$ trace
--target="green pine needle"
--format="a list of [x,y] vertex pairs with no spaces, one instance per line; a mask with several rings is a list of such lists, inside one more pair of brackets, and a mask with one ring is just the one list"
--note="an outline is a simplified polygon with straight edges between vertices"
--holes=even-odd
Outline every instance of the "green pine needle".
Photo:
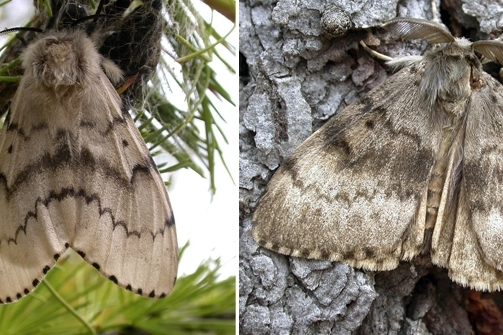
[[219,260],[208,260],[202,263],[194,273],[179,278],[171,295],[162,299],[143,298],[117,286],[105,278],[95,269],[74,252],[70,250],[61,257],[54,269],[50,271],[44,281],[34,292],[15,303],[0,306],[0,334],[73,334],[134,333],[133,329],[142,330],[150,334],[235,334],[235,276],[222,280],[218,279],[218,272],[221,266]]

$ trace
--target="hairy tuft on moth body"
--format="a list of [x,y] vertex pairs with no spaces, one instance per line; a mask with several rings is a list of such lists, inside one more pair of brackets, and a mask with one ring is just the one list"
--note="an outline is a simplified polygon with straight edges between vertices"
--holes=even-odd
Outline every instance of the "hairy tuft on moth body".
[[409,260],[426,251],[430,251],[432,262],[448,269],[451,280],[478,290],[499,290],[503,288],[503,206],[500,200],[503,196],[503,143],[500,139],[503,132],[503,86],[484,71],[476,52],[493,61],[503,61],[503,43],[498,41],[480,41],[471,43],[464,39],[456,39],[440,25],[423,20],[397,18],[383,26],[396,36],[406,39],[423,39],[431,44],[442,43],[421,57],[406,57],[389,62],[400,70],[360,100],[349,106],[330,120],[302,144],[286,159],[272,178],[253,216],[252,236],[260,245],[285,255],[344,262],[350,265],[370,270],[390,270],[396,268],[401,260]]
[[28,46],[22,56],[25,75],[32,75],[41,81],[39,83],[47,87],[52,87],[69,86],[77,84],[82,85],[87,85],[90,78],[94,76],[98,76],[99,72],[104,71],[108,78],[115,84],[119,83],[123,78],[123,73],[121,69],[111,61],[100,56],[91,40],[87,37],[86,33],[80,30],[68,32],[53,32],[47,33]]
[[178,251],[174,218],[164,183],[139,132],[107,75],[120,79],[123,73],[115,64],[102,58],[90,38],[80,29],[46,32],[30,45],[22,55],[25,72],[14,97],[6,120],[0,132],[0,283],[0,303],[16,301],[30,292],[67,248],[72,248],[106,277],[127,290],[148,297],[165,297],[172,291],[177,275]]
[[98,76],[101,71],[99,66],[100,62],[100,57],[91,41],[84,32],[78,30],[73,32],[52,32],[43,36],[29,46],[23,54],[23,66],[25,70],[25,76],[29,76],[34,78],[38,84],[51,88],[66,87],[74,85],[88,86],[90,83],[91,78]]

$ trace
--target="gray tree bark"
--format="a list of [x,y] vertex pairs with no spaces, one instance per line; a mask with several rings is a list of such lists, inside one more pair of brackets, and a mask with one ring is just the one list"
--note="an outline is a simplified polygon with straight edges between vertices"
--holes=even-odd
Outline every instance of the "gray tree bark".
[[[268,181],[283,159],[328,119],[386,79],[392,73],[382,62],[373,58],[359,46],[360,39],[380,52],[391,56],[418,55],[424,51],[426,44],[419,42],[398,43],[376,27],[397,16],[432,19],[431,3],[427,0],[337,1],[339,9],[334,12],[335,30],[339,33],[347,31],[343,37],[332,37],[322,30],[322,15],[334,0],[304,1],[285,0],[277,1],[260,1],[242,0],[240,4],[240,51],[241,55],[240,112],[240,272],[239,309],[241,334],[486,334],[503,332],[498,304],[503,305],[503,296],[499,293],[478,294],[449,281],[446,270],[431,265],[428,256],[419,257],[410,262],[403,262],[394,271],[372,272],[358,270],[337,262],[318,261],[284,256],[259,247],[251,236],[251,217]],[[481,0],[446,0],[437,5],[443,21],[455,36],[466,36],[472,40],[496,38],[503,28],[503,5]]]

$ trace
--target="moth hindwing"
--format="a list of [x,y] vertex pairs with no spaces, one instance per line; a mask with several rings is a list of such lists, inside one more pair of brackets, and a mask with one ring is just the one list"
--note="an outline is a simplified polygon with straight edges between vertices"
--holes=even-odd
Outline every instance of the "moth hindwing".
[[164,183],[139,132],[101,66],[102,59],[92,42],[81,30],[45,33],[26,49],[22,57],[25,71],[11,105],[10,112],[0,133],[0,302],[5,303],[17,300],[31,291],[65,250],[71,247],[105,276],[119,285],[135,293],[151,297],[163,297],[170,293],[176,280],[178,253],[174,219]]
[[421,57],[398,59],[395,64],[402,62],[402,69],[330,120],[296,149],[284,162],[272,178],[254,214],[252,234],[260,245],[286,255],[345,262],[350,265],[372,270],[392,270],[403,260],[408,260],[428,250],[433,263],[448,268],[450,279],[479,290],[500,290],[503,286],[503,162],[503,86],[484,71],[474,50],[495,61],[503,59],[503,43],[495,41],[471,43],[464,39],[457,39],[438,24],[416,19],[395,19],[384,26],[394,34],[407,39],[422,38],[431,43],[444,43]]

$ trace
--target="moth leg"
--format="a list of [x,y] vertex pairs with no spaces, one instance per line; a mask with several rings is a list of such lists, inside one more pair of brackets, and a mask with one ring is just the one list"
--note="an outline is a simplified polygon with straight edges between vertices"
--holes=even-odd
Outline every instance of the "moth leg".
[[360,45],[373,57],[384,61],[393,61],[393,58],[390,57],[386,55],[379,53],[376,51],[370,48],[362,41],[360,41]]
[[386,65],[390,66],[396,70],[398,70],[413,64],[421,61],[423,57],[421,56],[407,56],[395,58],[392,58],[386,55],[377,52],[368,47],[363,41],[360,41],[360,45],[373,57],[381,60],[386,61]]

